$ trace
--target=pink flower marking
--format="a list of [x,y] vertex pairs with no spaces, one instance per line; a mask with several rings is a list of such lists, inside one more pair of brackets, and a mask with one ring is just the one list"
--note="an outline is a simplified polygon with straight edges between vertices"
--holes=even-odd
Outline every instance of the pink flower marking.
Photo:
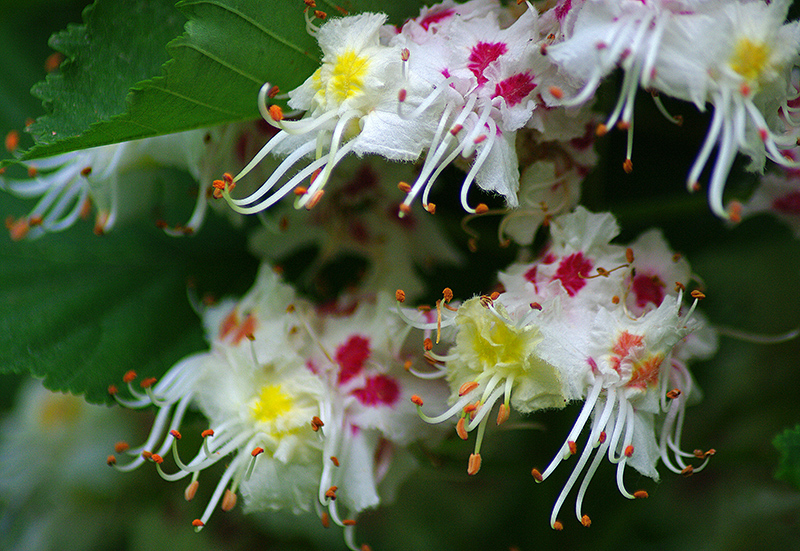
[[800,215],[800,191],[795,190],[784,196],[775,199],[772,203],[772,208],[776,211],[784,214],[795,215]]
[[445,19],[449,18],[454,14],[455,10],[451,8],[440,12],[426,15],[419,23],[422,28],[426,31],[428,31],[430,25],[438,23]]
[[582,252],[577,252],[562,259],[556,272],[551,281],[558,280],[562,283],[569,296],[573,296],[586,285],[586,281],[585,276],[589,275],[592,265],[591,259],[585,259]]
[[496,84],[493,98],[499,96],[504,98],[508,107],[511,107],[518,104],[533,91],[536,86],[530,73],[526,71],[523,73],[518,73],[511,76]]
[[353,335],[343,344],[338,347],[336,351],[336,361],[340,367],[338,380],[339,384],[343,384],[360,374],[366,361],[370,356],[371,352],[368,338],[358,335]]
[[659,306],[663,300],[665,283],[656,275],[637,274],[633,281],[632,289],[636,297],[636,304],[640,307],[645,307],[649,302]]
[[398,383],[392,378],[386,375],[378,375],[366,379],[364,387],[353,390],[351,394],[357,398],[363,405],[373,407],[382,405],[393,406],[398,400],[400,396],[400,389]]
[[476,77],[479,85],[484,84],[488,80],[483,73],[490,64],[508,51],[505,43],[496,43],[478,42],[472,49],[470,54],[468,67]]

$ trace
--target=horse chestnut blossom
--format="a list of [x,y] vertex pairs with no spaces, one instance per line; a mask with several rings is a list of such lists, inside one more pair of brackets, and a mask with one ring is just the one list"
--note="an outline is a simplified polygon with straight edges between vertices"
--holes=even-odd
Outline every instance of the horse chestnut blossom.
[[[715,215],[735,221],[740,219],[740,203],[734,202],[727,209],[723,203],[723,191],[736,153],[741,152],[751,157],[751,170],[762,170],[766,158],[784,166],[794,166],[796,162],[786,158],[784,149],[796,147],[794,137],[786,134],[787,127],[797,126],[790,103],[797,98],[797,91],[791,84],[791,74],[800,53],[800,22],[784,23],[791,1],[762,2],[734,1],[723,2],[661,1],[644,3],[633,1],[588,0],[574,5],[565,1],[555,11],[557,20],[564,22],[564,40],[547,48],[548,56],[568,74],[584,84],[581,93],[564,103],[578,105],[591,98],[603,77],[619,64],[625,72],[619,100],[605,124],[597,128],[601,134],[618,121],[623,128],[632,130],[634,97],[637,87],[659,91],[676,98],[692,102],[702,111],[707,103],[714,105],[714,113],[706,139],[688,175],[687,182],[690,192],[699,189],[699,178],[715,146],[718,150],[709,185],[709,204]],[[625,169],[631,171],[632,134],[630,134]],[[779,112],[789,115],[780,120]]]
[[[134,408],[153,404],[160,408],[147,443],[134,449],[118,444],[117,451],[134,457],[126,465],[109,455],[108,463],[125,472],[151,461],[164,479],[174,481],[191,477],[184,495],[188,501],[195,497],[201,472],[224,458],[230,461],[201,516],[192,522],[198,531],[206,524],[217,505],[229,512],[242,494],[246,511],[285,509],[296,513],[316,511],[325,526],[331,522],[344,527],[347,546],[356,550],[354,530],[356,514],[389,499],[416,462],[403,447],[416,440],[436,438],[435,432],[420,422],[409,399],[420,383],[406,371],[402,347],[409,330],[390,315],[389,299],[354,302],[333,313],[318,312],[294,294],[268,266],[263,267],[252,290],[238,302],[227,300],[203,312],[212,350],[190,356],[171,369],[161,381],[141,380],[145,394],[131,386],[136,374],[125,374],[133,400],[119,396],[116,386],[110,390],[122,405]],[[202,432],[203,444],[195,456],[186,462],[179,451],[181,420],[191,404],[208,418],[210,428]],[[165,467],[171,450],[174,469]]]
[[[611,214],[593,214],[580,206],[575,212],[552,219],[552,241],[534,263],[514,265],[500,275],[503,291],[471,299],[456,308],[450,307],[448,293],[437,305],[435,321],[399,308],[398,312],[412,326],[432,332],[446,326],[452,332],[445,338],[450,348],[445,354],[433,352],[433,341],[425,341],[426,356],[436,369],[423,375],[446,377],[451,387],[451,407],[438,417],[423,413],[424,399],[415,397],[422,419],[434,424],[458,416],[456,431],[465,440],[471,430],[478,428],[476,450],[470,457],[468,474],[476,474],[481,464],[480,447],[490,409],[504,395],[497,417],[498,426],[508,418],[510,407],[521,413],[566,406],[567,402],[582,401],[584,406],[564,443],[547,469],[531,471],[538,483],[549,477],[560,463],[578,453],[578,440],[588,425],[589,434],[572,473],[556,501],[549,524],[555,529],[564,528],[558,516],[568,494],[585,471],[576,500],[576,518],[588,527],[592,520],[582,512],[582,501],[589,484],[604,455],[617,466],[617,484],[623,496],[631,499],[648,495],[644,491],[628,492],[623,478],[626,465],[657,480],[656,465],[660,459],[672,471],[685,474],[701,471],[714,451],[688,453],[679,447],[685,406],[694,388],[687,362],[708,357],[716,348],[716,332],[706,328],[696,308],[702,292],[692,291],[693,304],[686,309],[683,299],[691,274],[688,263],[669,249],[658,231],[647,232],[627,248],[610,242],[620,230]],[[704,462],[695,468],[687,459],[699,459]]]
[[[5,221],[13,240],[38,238],[46,233],[62,231],[72,226],[78,219],[88,217],[93,208],[97,211],[94,232],[99,235],[108,232],[116,225],[147,211],[156,200],[154,167],[169,167],[187,170],[199,180],[200,159],[204,151],[204,130],[181,133],[85,149],[47,158],[23,162],[28,172],[28,178],[7,178],[0,175],[0,188],[24,198],[40,198],[27,217]],[[202,218],[202,214],[194,216],[185,227],[190,229],[182,233],[191,233]],[[201,193],[202,205],[195,210],[205,209],[206,197]]]

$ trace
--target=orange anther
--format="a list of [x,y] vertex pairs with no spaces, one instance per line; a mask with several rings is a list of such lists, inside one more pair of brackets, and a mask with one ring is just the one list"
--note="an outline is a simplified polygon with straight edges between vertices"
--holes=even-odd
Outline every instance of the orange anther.
[[340,463],[337,457],[335,456],[331,456],[330,459],[335,466],[338,467],[340,466]]
[[476,206],[475,211],[476,214],[483,214],[489,211],[489,209],[487,205],[483,203],[481,203]]
[[344,519],[343,518],[342,523],[344,526],[355,526],[356,524],[356,520],[352,519]]
[[632,160],[628,158],[623,163],[623,170],[628,174],[632,173],[633,169]]
[[124,374],[123,378],[123,382],[128,383],[132,382],[136,377],[137,375],[135,371],[133,370],[129,370]]
[[116,453],[122,453],[128,450],[130,447],[128,443],[124,441],[120,441],[115,444],[114,448]]
[[404,193],[407,193],[411,191],[411,185],[407,183],[402,181],[397,184],[398,189]]
[[568,447],[571,454],[573,455],[577,453],[577,445],[575,441],[569,441],[568,443]]
[[405,302],[405,300],[406,296],[404,291],[400,289],[398,289],[395,296],[396,300],[401,303]]
[[307,202],[305,206],[306,210],[310,210],[314,208],[319,202],[324,195],[325,191],[319,188],[314,194],[311,199]]
[[626,259],[628,263],[633,263],[634,261],[634,253],[632,248],[628,247],[627,249],[626,247]]
[[681,391],[678,389],[675,389],[671,390],[666,393],[666,397],[670,399],[674,399],[678,398],[681,394]]
[[496,425],[500,425],[508,419],[510,414],[510,408],[504,403],[499,406]]
[[737,201],[731,201],[728,207],[728,216],[732,223],[737,223],[741,222],[742,218],[741,213],[743,208],[741,203]]
[[372,551],[372,548],[367,544],[362,544],[360,551]]
[[186,501],[191,501],[195,497],[197,490],[199,486],[199,481],[195,480],[188,485],[184,493],[184,498],[185,496]]
[[490,294],[490,298],[494,301],[498,299],[500,295],[500,293],[495,291]]
[[272,86],[269,91],[267,95],[269,98],[273,98],[279,94],[280,90],[278,86]]
[[478,401],[474,402],[476,403],[467,404],[462,410],[464,414],[471,414],[477,410],[480,403],[479,399]]
[[686,466],[681,472],[682,475],[686,477],[691,476],[693,473],[693,466],[691,465]]
[[204,438],[215,435],[214,434],[214,431],[211,429],[207,429],[203,431],[202,430],[201,437]]
[[445,302],[448,302],[452,300],[454,295],[452,289],[448,287],[445,287],[442,292]]
[[156,454],[152,454],[150,458],[151,460],[157,464],[159,464],[163,463],[163,459],[160,455]]
[[564,94],[562,89],[556,86],[550,86],[549,91],[553,97],[557,99],[561,99],[562,98]]
[[531,474],[536,481],[537,482],[541,482],[543,481],[543,477],[539,470],[535,468],[531,469]]
[[118,392],[118,389],[115,384],[114,386],[113,384],[108,386],[108,393],[113,396],[114,394],[115,396]]
[[320,519],[324,528],[329,528],[330,526],[330,518],[328,513],[324,511],[321,515],[321,519]]
[[598,439],[599,443],[601,444],[605,442],[607,438],[607,434],[605,431],[601,431],[601,432]]
[[423,346],[424,350],[428,351],[432,350],[433,346],[433,341],[429,338],[425,338],[423,342]]
[[251,455],[252,457],[256,457],[261,454],[264,453],[264,449],[261,447],[256,447],[251,451]]
[[412,367],[413,363],[411,360],[407,360],[404,362],[404,366],[403,366],[405,371],[410,371],[411,367]]
[[115,464],[116,464],[117,461],[115,456],[113,455],[109,455],[107,458],[107,465],[111,466]]
[[462,384],[459,389],[459,396],[463,396],[468,393],[475,389],[479,386],[479,383],[475,381],[470,381]]
[[327,14],[324,12],[319,10],[315,10],[314,13],[315,17],[316,17],[319,19],[325,19],[327,18]]
[[555,530],[559,531],[563,530],[563,525],[560,521],[556,521],[552,524],[552,528]]
[[619,130],[626,131],[630,129],[630,123],[626,121],[619,121],[616,125]]
[[221,505],[221,509],[226,512],[234,508],[237,502],[237,498],[236,494],[229,489],[226,489]]
[[674,255],[673,253],[672,260],[674,262],[678,262],[682,257],[683,256],[679,253],[675,253]]
[[146,378],[141,381],[140,384],[141,388],[145,389],[150,387],[158,381],[155,377],[149,377],[151,378]]
[[604,124],[603,125],[602,123],[597,125],[595,132],[596,135],[600,137],[605,135],[608,131],[608,127]]
[[698,299],[702,299],[705,298],[705,294],[698,290],[693,290],[691,293],[692,298]]
[[625,449],[624,451],[624,455],[627,457],[631,457],[633,455],[634,451],[634,446],[632,445],[628,445]]
[[304,3],[309,7],[314,8],[316,7],[316,3],[315,0],[304,0]]
[[334,485],[329,488],[325,493],[325,497],[326,497],[333,500],[337,499],[335,494],[338,489],[338,487]]
[[481,467],[481,458],[480,454],[471,454],[469,458],[467,471],[468,475],[474,475],[478,473]]
[[284,117],[283,112],[280,106],[273,104],[268,109],[269,114],[272,119],[277,122],[283,120]]
[[639,490],[634,492],[634,494],[633,494],[635,498],[640,499],[648,498],[649,496],[648,492],[644,490]]
[[591,526],[591,520],[589,516],[584,514],[581,519],[581,523],[584,527],[588,527]]
[[88,177],[92,172],[92,167],[90,166],[86,166],[88,167],[84,167],[80,172],[81,175],[85,177]]
[[620,297],[616,295],[614,295],[611,300],[613,304],[617,305],[618,304],[620,303]]
[[192,526],[197,527],[195,528],[200,528],[204,526],[204,524],[200,519],[196,519],[192,521]]
[[534,309],[541,311],[542,310],[542,306],[540,303],[536,302],[529,303],[531,308]]
[[320,418],[316,416],[313,416],[311,422],[312,430],[316,432],[322,427],[324,426],[324,424]]
[[454,136],[458,134],[463,128],[464,127],[460,124],[456,124],[450,129],[450,133]]
[[429,203],[424,206],[424,208],[431,214],[435,214],[436,210],[436,205],[433,203]]
[[465,418],[461,417],[457,423],[456,427],[456,431],[459,437],[463,440],[468,440],[468,433],[465,427]]
[[700,183],[695,181],[690,184],[690,187],[691,191],[696,192],[700,190],[701,188]]
[[7,133],[5,140],[5,147],[8,151],[13,153],[19,146],[19,132],[16,130],[12,130]]
[[418,395],[412,395],[411,399],[412,403],[416,404],[418,406],[422,406],[424,402],[423,401]]
[[675,282],[675,291],[677,292],[681,291],[685,291],[685,287],[686,288],[684,284],[680,282]]

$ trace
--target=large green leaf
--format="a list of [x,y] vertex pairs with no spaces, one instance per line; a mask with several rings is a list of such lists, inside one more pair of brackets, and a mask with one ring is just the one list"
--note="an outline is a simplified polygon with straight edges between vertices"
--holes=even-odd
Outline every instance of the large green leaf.
[[[82,223],[61,234],[50,234],[36,241],[12,242],[4,235],[0,242],[0,373],[28,371],[44,379],[50,389],[86,394],[87,399],[94,402],[106,401],[108,384],[120,383],[123,372],[132,368],[142,376],[159,376],[172,364],[186,354],[205,348],[199,318],[192,310],[187,299],[187,280],[194,277],[201,292],[243,292],[252,281],[255,263],[244,251],[243,239],[220,220],[209,219],[203,230],[192,239],[169,238],[151,224],[147,228],[125,227],[102,237],[93,236],[89,223]],[[21,206],[5,196],[0,215],[17,212]]]
[[51,47],[65,56],[62,67],[34,86],[32,93],[41,99],[48,113],[29,128],[39,145],[30,152],[30,156],[50,155],[65,150],[83,147],[80,142],[93,134],[97,142],[114,141],[113,132],[93,125],[125,112],[127,107],[126,96],[129,89],[137,83],[159,74],[162,65],[168,60],[167,43],[180,34],[186,20],[170,0],[136,0],[123,3],[105,0],[100,0],[83,10],[84,25],[70,25],[64,30],[53,35],[49,42]]
[[[26,158],[37,158],[83,148],[259,117],[256,100],[259,89],[267,80],[288,91],[303,82],[317,67],[319,51],[314,38],[306,32],[303,12],[305,5],[302,1],[270,3],[259,0],[182,0],[177,6],[189,17],[185,33],[166,46],[171,58],[159,77],[157,65],[167,59],[159,54],[167,40],[175,36],[175,14],[161,12],[166,21],[164,26],[157,19],[145,28],[139,15],[120,31],[115,30],[118,20],[127,18],[137,10],[110,0],[97,0],[93,8],[87,11],[87,24],[83,27],[72,27],[55,37],[52,45],[74,60],[68,64],[63,75],[50,77],[35,90],[53,110],[31,128],[39,144],[26,154]],[[361,10],[384,10],[396,18],[417,12],[418,2],[405,2],[355,0],[345,3],[345,10],[327,1],[320,1],[320,8],[327,4],[332,15]],[[140,49],[129,52],[125,46],[129,34]],[[108,59],[115,56],[131,63],[119,63],[107,68]]]

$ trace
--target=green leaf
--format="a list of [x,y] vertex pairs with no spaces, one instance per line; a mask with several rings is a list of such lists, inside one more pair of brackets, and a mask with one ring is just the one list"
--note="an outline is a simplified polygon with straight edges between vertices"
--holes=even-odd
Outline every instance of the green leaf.
[[[0,373],[29,372],[44,379],[49,389],[85,394],[90,402],[108,401],[107,386],[120,383],[124,372],[132,368],[142,377],[158,376],[186,354],[206,348],[199,318],[191,308],[187,296],[187,280],[192,277],[197,283],[198,292],[243,292],[252,282],[256,262],[244,251],[244,238],[217,217],[210,217],[202,230],[192,239],[170,238],[152,225],[145,228],[125,227],[102,237],[93,236],[89,223],[82,223],[60,234],[50,234],[36,241],[13,242],[7,237],[0,238],[0,349]],[[5,196],[1,216],[17,210],[17,205]]]
[[789,482],[800,490],[800,424],[793,429],[787,429],[782,433],[775,437],[773,444],[781,453],[778,470],[775,475],[777,479]]
[[[52,109],[52,114],[41,119],[32,129],[40,143],[25,155],[26,159],[48,156],[73,150],[231,122],[258,118],[257,95],[262,84],[268,80],[287,92],[302,83],[318,66],[319,51],[315,39],[306,32],[302,2],[266,3],[262,0],[183,0],[177,5],[187,16],[186,32],[167,45],[171,58],[159,77],[155,65],[158,48],[175,35],[174,21],[162,28],[156,19],[142,34],[140,21],[119,35],[105,29],[114,26],[106,17],[127,18],[129,9],[119,10],[119,3],[112,0],[97,0],[93,8],[87,11],[87,26],[73,27],[58,35],[54,45],[76,60],[66,67],[63,78],[51,77],[35,89]],[[397,21],[418,11],[419,3],[355,0],[344,4],[347,12],[384,10]],[[145,62],[116,67],[119,81],[111,82],[107,71],[97,72],[115,52],[126,52],[119,57],[136,59],[140,53],[128,52],[123,46],[129,38],[126,34],[136,36],[135,43],[146,42]],[[331,2],[321,0],[319,7],[339,16],[343,11]],[[127,87],[132,87],[126,99]]]
[[126,95],[129,89],[137,83],[159,74],[162,65],[168,60],[167,43],[181,33],[186,20],[170,0],[135,0],[122,3],[106,0],[99,0],[83,11],[84,25],[69,25],[67,29],[53,35],[49,42],[51,47],[65,56],[61,68],[33,87],[32,93],[41,99],[48,114],[37,121],[29,129],[39,145],[27,153],[29,158],[51,155],[65,150],[87,147],[84,142],[90,135],[95,143],[107,143],[115,141],[115,133],[94,125],[125,112],[127,108]]

